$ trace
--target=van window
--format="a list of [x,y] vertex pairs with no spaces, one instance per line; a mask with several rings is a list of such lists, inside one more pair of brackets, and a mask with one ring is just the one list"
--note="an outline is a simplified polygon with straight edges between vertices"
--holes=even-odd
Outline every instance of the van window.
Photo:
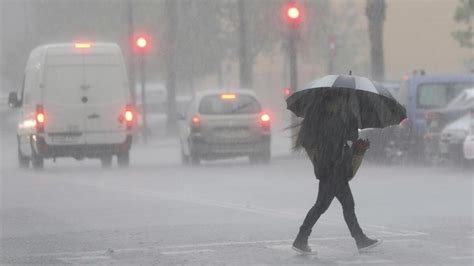
[[424,109],[443,107],[451,100],[455,97],[461,92],[468,87],[473,85],[469,83],[457,83],[453,84],[449,83],[426,83],[418,86],[417,91],[417,106]]
[[261,108],[259,103],[254,97],[247,95],[236,95],[235,99],[222,99],[220,95],[211,95],[203,98],[199,106],[199,113],[202,114],[212,115],[223,114],[254,114],[260,112]]

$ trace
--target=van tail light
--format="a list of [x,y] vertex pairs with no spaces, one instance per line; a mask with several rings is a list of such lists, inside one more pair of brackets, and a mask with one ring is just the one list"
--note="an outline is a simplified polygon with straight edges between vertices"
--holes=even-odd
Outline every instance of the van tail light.
[[43,133],[44,131],[44,126],[46,121],[46,117],[43,106],[39,105],[36,108],[35,118],[36,122],[36,126],[37,130],[39,133]]
[[265,113],[261,113],[259,116],[259,121],[261,125],[264,129],[270,129],[271,122],[271,118],[269,114]]
[[191,122],[191,131],[196,132],[200,131],[201,124],[201,120],[200,116],[196,115],[194,115],[193,117],[192,115]]
[[122,115],[120,120],[121,122],[125,122],[127,129],[131,129],[135,123],[136,119],[136,110],[132,104],[128,104],[125,109]]

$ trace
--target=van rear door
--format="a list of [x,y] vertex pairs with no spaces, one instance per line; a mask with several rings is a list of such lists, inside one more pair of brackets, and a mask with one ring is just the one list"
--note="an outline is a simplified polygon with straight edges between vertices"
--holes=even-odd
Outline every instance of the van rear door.
[[119,53],[106,53],[102,54],[84,55],[85,85],[84,93],[87,100],[85,104],[85,117],[86,139],[86,144],[106,144],[121,143],[125,141],[127,133],[125,122],[119,118],[124,114],[126,106],[130,103],[130,95],[124,67]]
[[45,133],[46,142],[51,145],[73,145],[85,143],[85,134],[84,105],[81,101],[82,96],[81,85],[83,85],[84,72],[81,56],[73,55],[56,55],[48,57],[46,64],[44,75],[44,83],[39,85],[43,87],[42,103],[46,118],[45,127]]

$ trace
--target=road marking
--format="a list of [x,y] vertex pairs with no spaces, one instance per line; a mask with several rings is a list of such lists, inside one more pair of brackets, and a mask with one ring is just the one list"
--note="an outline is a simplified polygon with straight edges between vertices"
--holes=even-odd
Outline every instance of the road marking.
[[420,240],[416,239],[387,239],[389,240],[384,239],[383,242],[384,243],[390,243],[407,242],[420,242]]
[[458,256],[456,257],[451,257],[452,260],[474,260],[474,256]]
[[84,260],[88,261],[103,260],[108,260],[111,258],[108,256],[82,256],[78,257],[72,257],[56,258],[59,260],[68,263],[74,263],[80,261],[84,261]]
[[215,252],[215,250],[207,249],[198,249],[194,250],[187,250],[173,251],[169,251],[161,252],[161,254],[166,255],[182,255],[189,254],[202,253],[206,253]]
[[[181,202],[201,205],[206,206],[210,206],[242,211],[264,215],[270,215],[299,221],[304,216],[296,213],[289,212],[245,204],[227,202],[205,199],[196,198],[189,195],[181,196],[170,194],[158,193],[152,190],[115,188],[108,186],[104,184],[100,185],[93,185],[84,183],[76,180],[77,181],[66,181],[68,182],[90,187],[101,188],[107,190],[153,198],[176,201]],[[420,236],[429,235],[426,233],[417,231],[386,227],[387,226],[368,224],[363,224],[363,227],[376,233],[393,236],[401,236],[405,237],[416,236]],[[345,224],[342,220],[330,219],[323,217],[317,222],[321,224],[338,225],[344,226]]]
[[347,265],[351,265],[364,264],[362,265],[371,264],[385,264],[389,263],[389,264],[394,263],[396,262],[389,260],[385,260],[382,259],[378,260],[364,260],[346,261],[335,261],[339,264]]

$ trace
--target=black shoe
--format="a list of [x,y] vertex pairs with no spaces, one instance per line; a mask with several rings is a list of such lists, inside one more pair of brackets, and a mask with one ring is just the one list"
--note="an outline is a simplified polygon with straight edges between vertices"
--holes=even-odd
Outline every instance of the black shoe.
[[306,240],[302,240],[296,239],[293,244],[292,247],[292,249],[302,255],[314,255],[318,253],[316,251],[312,251],[308,244],[307,238]]
[[381,244],[383,242],[380,240],[367,238],[363,240],[358,242],[357,241],[357,245],[359,252],[362,252],[367,251]]

